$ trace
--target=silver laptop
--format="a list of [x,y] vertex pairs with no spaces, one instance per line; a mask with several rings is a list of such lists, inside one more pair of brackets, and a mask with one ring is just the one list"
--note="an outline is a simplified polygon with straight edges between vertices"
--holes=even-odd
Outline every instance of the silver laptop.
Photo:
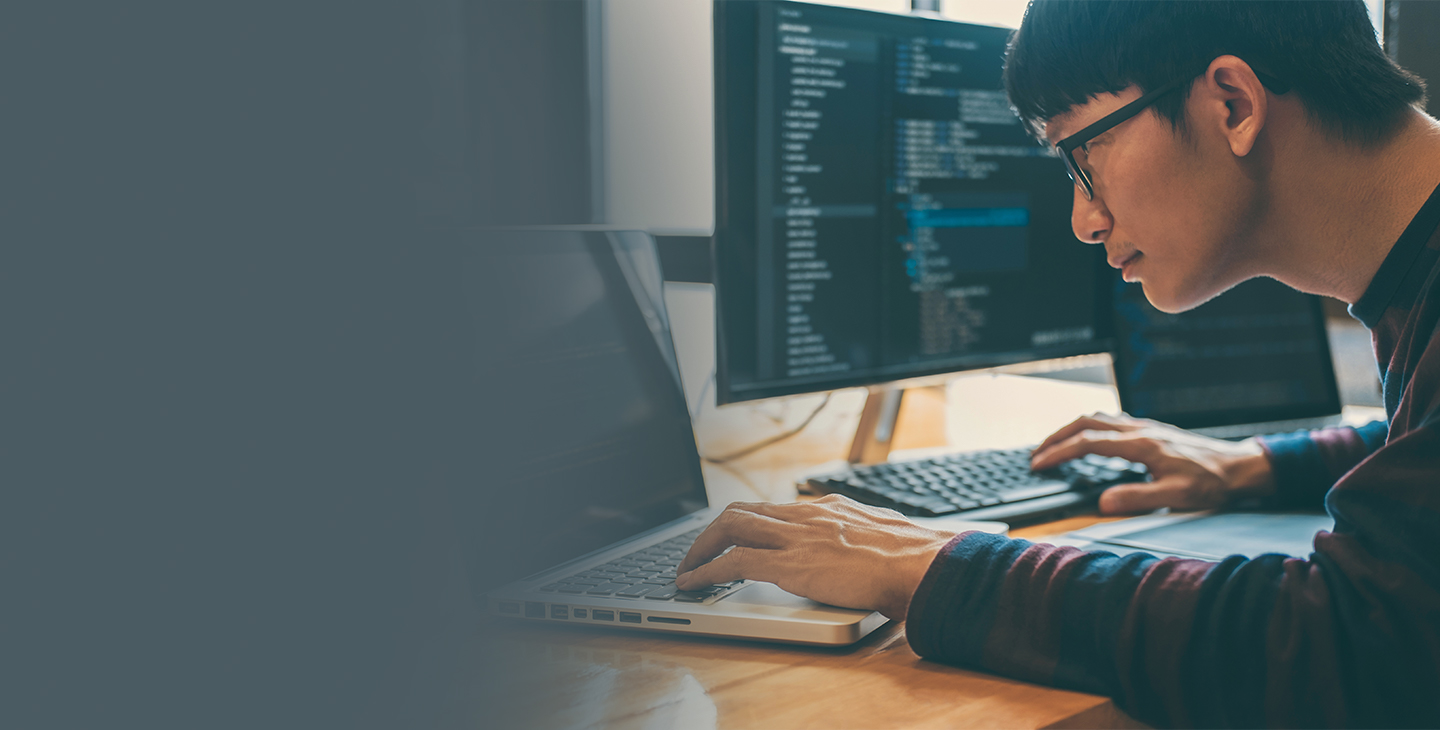
[[879,613],[826,606],[788,593],[771,584],[743,581],[698,592],[679,592],[674,585],[675,567],[696,535],[719,512],[708,503],[665,310],[658,256],[650,236],[635,232],[548,229],[455,233],[466,264],[460,268],[473,335],[467,340],[484,400],[480,443],[474,445],[475,471],[487,475],[474,491],[456,498],[456,517],[467,540],[467,565],[488,612],[517,619],[613,628],[830,645],[852,644],[887,621]]
[[1161,313],[1148,303],[1140,286],[1117,281],[1115,292],[1115,377],[1123,410],[1132,415],[1169,423],[1217,438],[1241,439],[1257,435],[1314,429],[1341,423],[1341,405],[1320,298],[1293,290],[1273,279],[1251,279],[1191,311],[1178,314]]

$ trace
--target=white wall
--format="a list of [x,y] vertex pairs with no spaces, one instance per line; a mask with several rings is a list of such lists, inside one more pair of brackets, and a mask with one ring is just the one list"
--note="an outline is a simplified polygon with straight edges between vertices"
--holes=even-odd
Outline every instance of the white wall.
[[606,222],[645,229],[710,234],[714,225],[712,28],[710,0],[605,0],[603,21],[605,180]]

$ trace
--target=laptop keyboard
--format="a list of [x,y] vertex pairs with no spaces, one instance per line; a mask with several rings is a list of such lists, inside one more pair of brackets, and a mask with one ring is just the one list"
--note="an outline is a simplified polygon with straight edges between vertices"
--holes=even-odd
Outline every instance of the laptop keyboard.
[[[1149,474],[1142,464],[1091,455],[1065,464],[1054,470],[1038,473],[1029,471],[1029,449],[971,452],[909,462],[898,462],[853,468],[845,474],[825,479],[812,479],[810,485],[824,491],[844,494],[865,503],[888,507],[912,516],[958,515],[978,519],[1005,519],[1015,524],[1031,518],[1052,517],[1056,506],[1042,499],[1066,494],[1065,507],[1093,499],[1106,487],[1121,482],[1146,480]],[[691,591],[680,591],[675,584],[678,566],[703,528],[699,528],[541,586],[540,591],[566,595],[705,604],[745,584],[742,580]]]
[[680,591],[675,584],[676,569],[703,528],[699,528],[615,559],[607,563],[584,570],[540,588],[541,591],[575,595],[692,603],[703,603],[727,593],[742,585],[743,581],[715,585],[698,590]]
[[868,504],[890,508],[907,515],[927,517],[947,516],[1005,520],[1013,525],[1046,520],[1093,504],[1101,490],[1118,483],[1149,479],[1147,467],[1121,459],[1089,455],[1043,472],[1031,472],[1029,448],[958,453],[930,459],[853,467],[843,474],[811,479],[808,486],[817,491],[839,493]]

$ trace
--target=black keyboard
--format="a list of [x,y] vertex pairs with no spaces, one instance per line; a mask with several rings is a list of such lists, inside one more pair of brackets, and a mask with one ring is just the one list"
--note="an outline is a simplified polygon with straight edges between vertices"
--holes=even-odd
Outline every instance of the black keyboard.
[[1149,480],[1147,467],[1123,459],[1090,455],[1042,472],[1030,471],[1030,449],[968,452],[921,460],[853,467],[842,473],[811,478],[807,483],[812,492],[838,493],[867,504],[890,508],[910,516],[956,516],[968,519],[1005,521],[1013,526],[1051,520],[1092,508],[1105,488],[1119,483]]
[[703,528],[701,528],[636,551],[601,565],[584,570],[540,588],[541,591],[565,594],[618,598],[701,603],[716,599],[742,585],[743,581],[713,585],[698,590],[682,591],[675,586],[676,569]]

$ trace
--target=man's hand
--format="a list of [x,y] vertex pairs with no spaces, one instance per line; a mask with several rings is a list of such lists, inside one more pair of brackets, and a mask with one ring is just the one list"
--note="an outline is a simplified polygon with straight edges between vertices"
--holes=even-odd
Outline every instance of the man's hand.
[[1039,471],[1088,454],[1119,457],[1147,465],[1153,477],[1152,482],[1119,485],[1106,490],[1100,498],[1100,511],[1108,514],[1146,512],[1163,507],[1186,509],[1205,509],[1218,507],[1237,497],[1264,496],[1274,491],[1273,473],[1257,439],[1233,442],[1209,438],[1152,420],[1096,413],[1076,420],[1048,437],[1032,454],[1032,468]]
[[701,533],[680,565],[677,585],[684,590],[746,578],[775,584],[792,593],[825,603],[842,607],[877,610],[891,619],[904,619],[912,596],[933,559],[955,533],[918,526],[892,510],[862,505],[841,495],[829,495],[813,502],[791,504],[733,503]]

